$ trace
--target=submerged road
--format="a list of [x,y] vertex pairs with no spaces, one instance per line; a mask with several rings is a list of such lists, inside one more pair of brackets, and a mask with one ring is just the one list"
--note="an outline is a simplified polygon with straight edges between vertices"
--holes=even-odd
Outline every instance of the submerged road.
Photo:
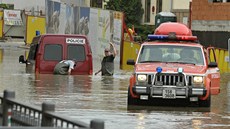
[[[166,129],[188,129],[186,128],[195,129],[226,129],[230,128],[230,74],[221,74],[221,94],[212,97],[212,103],[210,111],[195,107],[134,107],[131,109],[127,109],[127,92],[129,77],[132,71],[126,71],[118,70],[113,77],[101,77],[100,75],[84,76],[78,76],[80,75],[72,76],[50,75],[42,74],[44,75],[36,75],[32,73],[26,73],[24,64],[18,64],[18,58],[19,56],[26,53],[27,49],[20,48],[19,46],[24,45],[21,43],[8,42],[6,43],[0,43],[0,94],[6,89],[11,90],[16,92],[16,99],[20,101],[40,107],[42,102],[49,102],[55,104],[56,112],[60,112],[60,114],[70,118],[83,121],[88,123],[93,119],[101,119],[105,121],[105,129],[153,129],[157,128]],[[100,68],[100,61],[93,61],[96,68]]]

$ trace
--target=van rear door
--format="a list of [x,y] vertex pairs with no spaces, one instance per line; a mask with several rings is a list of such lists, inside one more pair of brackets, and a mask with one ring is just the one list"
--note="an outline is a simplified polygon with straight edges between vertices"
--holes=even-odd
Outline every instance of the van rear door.
[[60,61],[64,59],[64,48],[63,44],[65,43],[65,39],[63,36],[53,35],[45,35],[41,40],[38,55],[36,61],[36,69],[35,71],[39,73],[43,73],[48,74],[53,73],[54,68],[56,64]]
[[66,44],[66,48],[65,53],[66,51],[66,59],[75,60],[76,64],[76,65],[75,69],[70,73],[74,74],[91,74],[92,68],[92,58],[91,59],[90,55],[92,56],[90,46],[88,41],[86,37],[84,36],[74,36],[76,37],[70,36],[66,36],[66,40],[65,38]]

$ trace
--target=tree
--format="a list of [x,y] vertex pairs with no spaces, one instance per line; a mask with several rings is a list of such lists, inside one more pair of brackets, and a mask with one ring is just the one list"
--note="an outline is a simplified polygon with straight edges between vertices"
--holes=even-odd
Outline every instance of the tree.
[[9,4],[1,3],[0,6],[0,8],[5,9],[14,9],[14,5],[13,4]]
[[107,9],[112,10],[123,12],[125,16],[125,23],[128,25],[126,26],[136,25],[140,25],[140,24],[144,11],[142,7],[142,5],[141,0],[109,0],[111,1],[107,2]]
[[107,2],[107,9],[112,10],[123,12],[125,16],[124,19],[127,26],[131,28],[133,24],[135,28],[135,32],[140,36],[141,36],[142,40],[147,40],[147,36],[148,34],[152,34],[154,31],[154,27],[149,25],[141,25],[141,20],[144,13],[144,9],[143,11],[141,0],[109,0],[109,2]]

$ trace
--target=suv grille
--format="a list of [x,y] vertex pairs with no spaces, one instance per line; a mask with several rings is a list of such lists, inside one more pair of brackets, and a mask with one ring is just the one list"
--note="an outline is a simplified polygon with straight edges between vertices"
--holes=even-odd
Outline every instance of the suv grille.
[[184,86],[186,85],[185,81],[185,77],[184,74],[177,74],[161,73],[157,73],[155,77],[154,84],[155,85],[162,86],[160,85],[164,85],[179,86]]

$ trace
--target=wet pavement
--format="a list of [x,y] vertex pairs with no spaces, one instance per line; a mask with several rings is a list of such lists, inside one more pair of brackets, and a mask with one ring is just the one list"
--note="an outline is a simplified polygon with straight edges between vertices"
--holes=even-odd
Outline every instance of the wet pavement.
[[[18,56],[24,54],[29,50],[22,47],[25,44],[21,43],[8,42],[4,43],[0,43],[0,94],[6,89],[11,90],[16,92],[16,99],[20,101],[40,107],[41,103],[46,102],[55,104],[56,112],[60,112],[60,114],[66,117],[69,117],[75,120],[80,120],[88,123],[93,119],[101,119],[105,121],[105,129],[153,129],[157,128],[166,129],[183,129],[187,128],[198,129],[226,129],[230,128],[230,74],[221,74],[221,94],[212,97],[212,103],[210,111],[208,110],[196,107],[144,107],[132,107],[131,109],[127,109],[127,90],[130,76],[132,71],[126,71],[118,70],[113,77],[102,77],[99,75],[85,76],[78,75],[74,76],[50,75],[44,74],[36,75],[32,73],[27,73],[25,70],[25,65],[18,63]],[[94,72],[98,70],[100,66],[100,61],[94,61]]]

